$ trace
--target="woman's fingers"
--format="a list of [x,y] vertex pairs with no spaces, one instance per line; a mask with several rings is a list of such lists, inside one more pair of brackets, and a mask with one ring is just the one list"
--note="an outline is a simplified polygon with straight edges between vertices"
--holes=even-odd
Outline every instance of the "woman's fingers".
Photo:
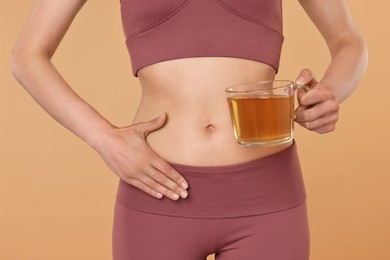
[[167,163],[161,160],[157,163],[154,163],[159,165],[166,164],[163,169],[159,169],[152,165],[146,173],[150,180],[145,180],[145,182],[148,186],[157,191],[172,199],[176,200],[180,197],[185,199],[188,195],[186,188],[189,186],[182,176]]
[[[338,113],[336,112],[328,112],[328,114],[322,115],[319,114],[314,111],[308,111],[313,109],[315,108],[313,108],[308,110],[302,111],[302,113],[297,115],[296,120],[297,123],[310,130],[318,132],[325,133],[324,131],[325,129],[329,130],[325,132],[333,131],[335,129],[335,125],[338,119]],[[311,117],[315,119],[310,119]]]
[[156,171],[152,176],[151,180],[147,181],[147,185],[153,189],[161,193],[165,196],[173,200],[177,200],[181,197],[182,198],[186,198],[188,194],[185,190],[181,188],[176,184],[172,181],[167,178],[161,173]]
[[168,163],[151,149],[146,140],[146,136],[150,133],[164,126],[167,117],[164,112],[158,117],[150,121],[136,124],[122,128],[113,128],[110,134],[99,151],[99,152],[107,164],[113,171],[119,177],[127,183],[143,191],[156,198],[161,198],[165,196],[171,199],[176,200],[180,198],[186,198],[188,194],[187,190],[188,184],[182,175],[179,173]]
[[317,104],[328,100],[332,100],[336,101],[335,97],[332,90],[329,88],[324,86],[319,83],[317,83],[311,90],[306,92],[302,94],[298,97],[301,105],[304,106],[308,106]]
[[148,194],[153,197],[158,198],[156,199],[161,199],[163,196],[163,194],[149,187],[149,186],[137,179],[132,178],[132,179],[127,180],[126,182],[131,185]]
[[126,175],[121,179],[129,184],[134,186],[138,188],[156,198],[161,198],[165,196],[173,200],[177,200],[181,198],[185,199],[188,195],[188,192],[171,179],[169,178],[163,173],[150,166],[148,169],[144,170],[135,175]]
[[[186,189],[188,185],[185,179],[171,166],[151,151],[149,153],[149,160],[138,160],[136,161],[142,165],[136,168],[128,168],[120,175],[121,179],[130,184],[157,198],[161,198],[165,196],[173,200],[177,200],[180,198],[185,198],[189,195]],[[158,165],[165,165],[164,168],[157,169],[153,164]]]
[[318,87],[306,93],[301,97],[301,101],[302,107],[297,109],[295,115],[295,121],[304,127],[310,130],[320,133],[325,133],[329,132],[334,131],[338,118],[339,105],[336,100],[331,90],[325,87],[319,85]]
[[298,89],[297,96],[299,106],[295,112],[295,121],[307,129],[320,133],[327,133],[335,130],[335,126],[338,119],[339,104],[338,103],[331,88],[323,85],[319,82],[317,82],[314,74],[311,70],[303,68],[294,84],[307,86],[311,89],[307,92],[300,88]]
[[[147,145],[146,141],[142,140],[144,150],[142,153],[144,161],[148,163],[145,169],[143,167],[144,175],[149,177],[142,180],[147,186],[172,199],[185,198],[189,195],[186,190],[188,188],[188,184],[184,178],[173,167],[160,157]],[[132,126],[134,128],[142,135],[143,139],[150,133],[163,127],[166,121],[167,117],[165,113],[162,113],[159,117],[147,122],[137,124]]]

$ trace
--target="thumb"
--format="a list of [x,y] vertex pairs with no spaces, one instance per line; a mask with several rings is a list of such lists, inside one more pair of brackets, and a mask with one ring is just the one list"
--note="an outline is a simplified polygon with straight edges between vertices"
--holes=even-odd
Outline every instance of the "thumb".
[[161,128],[165,125],[167,118],[167,116],[165,112],[164,112],[158,116],[158,117],[146,122],[141,123],[137,124],[137,127],[142,135],[145,137],[150,133],[157,130]]
[[311,88],[317,83],[315,75],[311,70],[306,68],[301,71],[298,77],[295,82],[295,84],[300,85],[305,85]]

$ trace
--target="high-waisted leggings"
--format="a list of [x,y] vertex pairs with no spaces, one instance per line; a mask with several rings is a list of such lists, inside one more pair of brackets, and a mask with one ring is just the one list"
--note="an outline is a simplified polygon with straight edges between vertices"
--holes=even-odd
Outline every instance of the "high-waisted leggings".
[[189,182],[189,195],[185,200],[175,201],[166,198],[158,200],[121,181],[119,186],[115,208],[113,232],[113,260],[205,260],[208,255],[214,254],[217,260],[309,260],[309,232],[306,205],[306,197],[295,144],[280,153],[256,160],[231,166],[201,167],[172,164]]

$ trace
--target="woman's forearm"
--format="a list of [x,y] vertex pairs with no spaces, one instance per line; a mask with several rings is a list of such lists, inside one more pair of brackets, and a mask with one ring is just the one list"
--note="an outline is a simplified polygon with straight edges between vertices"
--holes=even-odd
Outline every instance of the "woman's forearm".
[[367,66],[368,56],[366,46],[359,36],[355,36],[350,38],[346,37],[346,41],[334,43],[335,46],[330,46],[331,54],[332,59],[321,81],[322,84],[330,87],[333,91],[336,98],[339,103],[343,102],[347,97],[351,95],[354,90],[358,85]]
[[15,44],[12,55],[12,69],[15,77],[34,99],[55,119],[71,131],[80,137],[92,146],[96,148],[104,135],[112,125],[105,119],[94,109],[78,96],[58,72],[52,63],[51,59],[73,20],[76,15],[87,0],[59,0],[53,1],[41,0],[37,0]]
[[49,57],[41,53],[32,51],[15,49],[12,58],[12,68],[15,77],[33,98],[38,102],[40,106],[56,120],[96,149],[107,130],[113,126],[93,108],[73,91],[73,90],[62,77],[51,62]]
[[322,35],[328,46],[331,56],[331,62],[325,72],[321,84],[331,89],[338,103],[344,101],[353,91],[357,86],[366,68],[368,59],[366,46],[357,29],[354,23],[345,0],[335,0],[327,1],[325,5],[323,0],[298,0],[314,24]]

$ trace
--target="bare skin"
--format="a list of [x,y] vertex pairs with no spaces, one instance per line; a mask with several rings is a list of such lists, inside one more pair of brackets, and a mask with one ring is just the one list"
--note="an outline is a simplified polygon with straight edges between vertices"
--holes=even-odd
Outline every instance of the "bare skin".
[[[226,102],[224,89],[228,86],[245,82],[270,79],[275,78],[275,71],[267,65],[257,62],[240,59],[220,57],[188,58],[157,63],[140,70],[138,75],[143,89],[142,99],[132,126],[118,127],[113,125],[75,93],[51,63],[51,59],[72,21],[86,0],[38,0],[22,31],[14,48],[12,62],[14,75],[35,100],[54,118],[85,141],[98,152],[116,175],[130,184],[157,198],[166,196],[174,200],[187,197],[188,182],[170,166],[169,162],[191,165],[222,165],[233,164],[267,156],[287,148],[290,144],[271,147],[244,148],[235,142]],[[306,93],[299,93],[299,102],[310,109],[299,109],[296,114],[296,121],[307,129],[320,133],[326,133],[334,130],[338,118],[339,104],[349,96],[356,87],[367,65],[367,54],[365,46],[356,30],[343,0],[329,0],[325,6],[321,0],[300,0],[301,4],[322,34],[329,47],[332,60],[323,78],[314,84],[313,90]],[[297,75],[297,83],[304,84],[314,80],[314,75],[309,69],[304,69]]]

